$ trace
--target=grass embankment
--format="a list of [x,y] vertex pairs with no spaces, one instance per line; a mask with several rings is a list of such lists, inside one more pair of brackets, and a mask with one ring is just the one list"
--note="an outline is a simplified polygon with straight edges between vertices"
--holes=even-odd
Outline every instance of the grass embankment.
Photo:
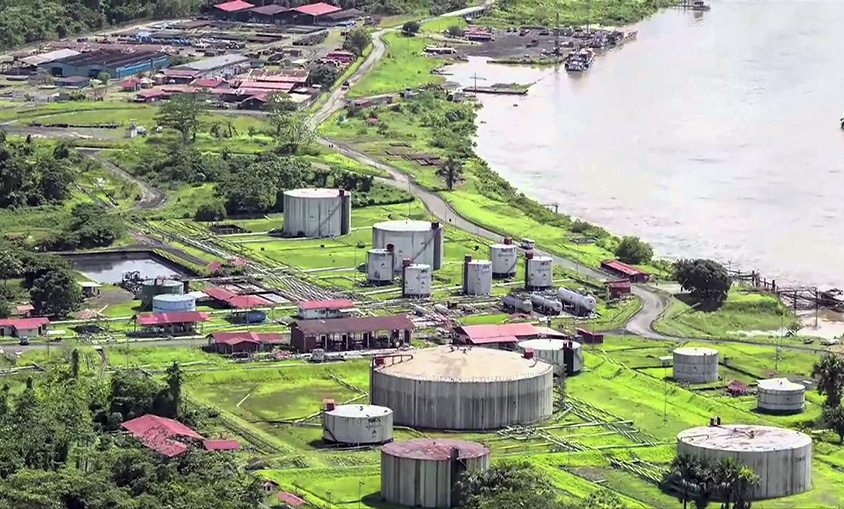
[[554,26],[557,8],[559,9],[559,25],[580,25],[589,23],[616,26],[635,22],[655,13],[660,3],[655,0],[616,0],[609,2],[595,2],[587,0],[565,0],[557,2],[553,0],[504,0],[496,3],[490,13],[481,18],[481,23],[494,26]]
[[695,303],[686,293],[671,300],[671,304],[662,317],[654,323],[654,329],[663,334],[684,337],[724,338],[745,337],[773,337],[780,336],[782,327],[787,327],[795,321],[794,314],[779,301],[775,296],[748,291],[740,288],[734,288],[730,292],[726,301],[719,309],[712,311],[704,311],[696,309]]
[[387,47],[385,55],[365,77],[352,87],[348,94],[349,97],[361,97],[398,92],[408,88],[416,88],[430,84],[437,84],[444,81],[444,77],[431,75],[431,71],[443,64],[444,59],[424,56],[423,50],[431,42],[423,37],[406,37],[398,33],[391,32],[383,36],[383,40]]

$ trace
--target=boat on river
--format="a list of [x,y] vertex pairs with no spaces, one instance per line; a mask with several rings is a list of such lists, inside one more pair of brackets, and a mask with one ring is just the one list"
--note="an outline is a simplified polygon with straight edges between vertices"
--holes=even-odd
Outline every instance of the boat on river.
[[594,53],[586,49],[581,49],[581,50],[570,53],[566,59],[564,66],[567,72],[582,72],[587,70],[591,65],[594,58]]
[[712,8],[709,5],[705,4],[704,0],[695,0],[692,5],[691,9],[695,11],[708,11]]

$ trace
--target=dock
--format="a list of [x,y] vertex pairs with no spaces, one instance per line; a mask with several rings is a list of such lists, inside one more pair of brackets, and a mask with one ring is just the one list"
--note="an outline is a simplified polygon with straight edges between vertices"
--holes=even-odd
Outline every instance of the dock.
[[490,94],[501,95],[527,95],[528,91],[526,88],[522,89],[492,87],[477,87],[473,86],[463,88],[463,92],[470,93]]

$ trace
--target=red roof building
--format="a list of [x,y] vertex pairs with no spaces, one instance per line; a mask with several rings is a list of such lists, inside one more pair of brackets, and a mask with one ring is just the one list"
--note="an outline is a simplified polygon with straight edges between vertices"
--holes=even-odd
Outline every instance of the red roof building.
[[280,492],[277,496],[279,502],[290,509],[297,509],[306,505],[307,503],[305,500],[291,493],[285,492]]
[[186,311],[182,312],[177,312],[155,313],[135,316],[137,324],[142,327],[143,333],[148,334],[165,333],[174,334],[188,334],[195,333],[197,328],[197,324],[208,321],[208,314],[196,311]]
[[185,453],[193,446],[201,446],[208,450],[234,450],[239,448],[239,444],[235,441],[223,440],[206,440],[203,436],[180,422],[151,414],[146,415],[126,422],[121,425],[145,446],[166,457],[171,458]]
[[293,11],[302,14],[314,17],[315,18],[327,14],[339,11],[341,10],[341,8],[322,2],[310,4],[294,8]]
[[280,333],[258,333],[251,331],[234,331],[232,332],[215,332],[209,335],[209,347],[222,354],[251,353],[270,350],[275,346],[285,342],[285,336]]
[[154,89],[142,90],[136,95],[134,102],[142,102],[146,103],[153,102],[161,100],[170,99],[171,94],[159,88]]
[[354,307],[354,301],[347,299],[336,299],[334,300],[321,300],[303,301],[298,304],[298,318],[306,320],[315,319],[323,319],[340,318],[349,316]]
[[258,295],[238,295],[226,289],[217,287],[202,289],[203,293],[216,300],[221,302],[234,309],[248,309],[258,307],[271,307],[274,303]]
[[203,440],[203,446],[206,450],[213,451],[223,451],[238,450],[240,449],[240,445],[237,441],[233,440]]
[[142,85],[140,79],[136,78],[131,78],[122,82],[121,85],[123,91],[136,92],[140,90]]
[[212,89],[217,87],[225,83],[222,79],[201,78],[197,79],[190,83],[191,86],[202,89]]
[[634,267],[617,260],[605,260],[601,262],[601,267],[615,274],[617,274],[625,278],[634,283],[642,283],[647,282],[649,278],[648,274]]
[[593,332],[580,328],[576,328],[576,335],[580,342],[586,344],[602,344],[604,341],[604,335],[599,332]]
[[329,351],[342,351],[378,348],[394,348],[410,344],[411,333],[414,328],[413,322],[405,315],[383,316],[338,318],[325,320],[300,320],[291,325],[291,345],[294,350],[307,353],[319,348]]
[[632,283],[626,279],[622,279],[624,280],[611,281],[607,283],[607,287],[609,294],[609,299],[616,299],[630,294],[632,290]]
[[0,319],[0,337],[8,336],[22,338],[27,338],[39,336],[46,334],[50,322],[48,318],[44,317],[38,317],[34,318],[22,318]]
[[259,90],[265,92],[289,92],[296,87],[296,83],[273,81],[243,81],[238,88],[238,90],[244,89],[255,90]]
[[240,0],[232,0],[232,1],[221,3],[214,6],[214,8],[227,13],[232,13],[254,8],[254,5],[244,1]]
[[31,315],[34,310],[34,306],[30,304],[23,304],[19,305],[16,305],[11,311],[12,316],[22,317],[26,317]]
[[568,339],[565,334],[546,328],[539,328],[530,323],[512,323],[497,325],[470,325],[455,328],[455,340],[460,343],[488,347],[509,349],[519,342],[528,339],[545,338]]

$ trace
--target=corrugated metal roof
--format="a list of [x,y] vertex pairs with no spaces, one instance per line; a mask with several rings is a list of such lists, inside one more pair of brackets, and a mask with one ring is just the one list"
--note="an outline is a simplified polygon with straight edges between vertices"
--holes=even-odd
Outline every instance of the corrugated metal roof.
[[46,53],[38,54],[23,58],[20,60],[25,64],[31,66],[36,66],[41,64],[68,57],[78,55],[81,53],[75,50],[66,48],[52,51]]
[[205,449],[210,451],[231,450],[236,450],[240,449],[240,444],[235,440],[206,440],[202,442]]
[[396,315],[396,316],[339,318],[324,320],[300,320],[295,322],[293,326],[299,329],[307,335],[313,335],[334,333],[351,332],[357,333],[374,331],[397,330],[412,330],[414,326],[411,320],[405,315]]
[[235,331],[231,332],[215,332],[211,334],[214,343],[232,344],[236,344],[240,342],[261,343],[274,343],[283,341],[284,335],[280,333],[257,333],[253,331]]
[[290,8],[275,4],[272,4],[253,8],[250,11],[257,14],[271,16],[283,12],[289,11]]
[[315,310],[319,309],[336,310],[345,309],[354,307],[354,302],[349,299],[336,299],[334,300],[318,300],[304,301],[299,303],[298,306],[300,310]]
[[601,262],[601,265],[605,267],[616,271],[629,276],[633,276],[645,274],[646,273],[634,267],[617,260],[605,260]]
[[11,327],[22,330],[33,329],[50,323],[49,319],[45,317],[37,317],[33,318],[5,319],[0,319],[0,326]]
[[254,5],[244,1],[240,0],[231,1],[215,5],[215,8],[225,12],[235,12],[247,9],[250,9],[254,7]]
[[144,315],[138,315],[137,320],[140,325],[144,326],[163,325],[167,325],[183,323],[191,323],[204,322],[208,320],[208,314],[196,311],[185,311],[183,312],[155,313]]
[[292,9],[295,11],[304,14],[315,16],[319,16],[339,11],[341,10],[341,8],[322,2],[302,6]]
[[128,431],[147,447],[167,457],[173,457],[188,451],[188,446],[177,440],[177,438],[203,440],[201,435],[178,421],[154,415],[149,414],[126,422],[120,426]]
[[248,62],[250,58],[240,54],[233,53],[203,59],[179,66],[178,69],[192,70],[197,71],[210,71],[231,65]]
[[518,342],[520,338],[535,337],[539,337],[540,331],[530,323],[509,323],[511,324],[491,325],[470,325],[458,327],[458,333],[466,336],[469,343],[476,344],[503,343],[513,343]]

